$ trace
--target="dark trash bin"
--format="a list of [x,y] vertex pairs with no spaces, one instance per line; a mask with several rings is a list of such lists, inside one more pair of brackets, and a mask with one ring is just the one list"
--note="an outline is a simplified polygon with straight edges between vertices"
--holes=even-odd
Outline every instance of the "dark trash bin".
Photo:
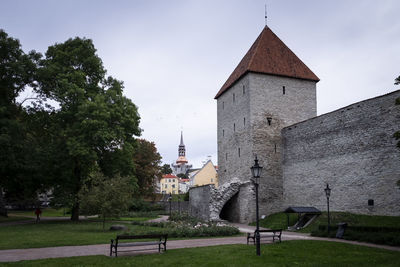
[[336,238],[338,238],[342,239],[344,235],[346,228],[348,224],[346,223],[339,223],[338,225],[338,229],[336,234]]

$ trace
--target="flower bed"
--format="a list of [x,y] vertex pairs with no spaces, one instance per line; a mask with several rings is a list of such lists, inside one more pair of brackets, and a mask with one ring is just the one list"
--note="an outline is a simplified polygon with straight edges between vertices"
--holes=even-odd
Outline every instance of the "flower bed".
[[173,214],[168,222],[132,222],[132,224],[137,225],[155,227],[164,229],[160,230],[160,229],[149,230],[148,234],[156,234],[167,233],[169,237],[205,237],[226,236],[230,236],[237,235],[240,233],[238,229],[234,227],[225,224],[221,222],[204,222],[194,218],[186,214]]

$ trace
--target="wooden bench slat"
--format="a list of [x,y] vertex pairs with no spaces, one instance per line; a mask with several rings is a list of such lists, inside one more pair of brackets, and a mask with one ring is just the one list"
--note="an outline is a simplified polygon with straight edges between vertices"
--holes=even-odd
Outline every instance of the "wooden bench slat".
[[[279,242],[281,242],[281,239],[282,229],[270,229],[266,230],[259,230],[260,238],[261,239],[266,238],[270,238],[272,237],[274,243],[275,239],[275,238],[279,239]],[[247,244],[249,244],[249,239],[252,239],[254,244],[255,244],[256,238],[256,231],[255,230],[253,234],[249,233],[247,235]],[[267,234],[262,234],[262,233],[266,233]],[[268,234],[269,233],[271,234]]]
[[[163,234],[159,235],[118,235],[116,238],[115,243],[113,239],[111,240],[110,249],[110,257],[114,253],[117,258],[118,253],[118,247],[122,248],[131,247],[149,246],[156,245],[158,249],[159,253],[161,250],[166,251],[166,244],[168,235],[166,234]],[[119,242],[119,240],[128,240],[128,239],[132,240],[145,239],[159,239],[156,241],[147,241],[127,242]],[[145,249],[125,250],[119,251],[120,252],[136,251],[147,250],[153,250],[150,248]]]
[[162,242],[157,241],[155,242],[143,242],[127,243],[118,243],[118,247],[124,247],[135,246],[139,246],[156,245],[164,243]]

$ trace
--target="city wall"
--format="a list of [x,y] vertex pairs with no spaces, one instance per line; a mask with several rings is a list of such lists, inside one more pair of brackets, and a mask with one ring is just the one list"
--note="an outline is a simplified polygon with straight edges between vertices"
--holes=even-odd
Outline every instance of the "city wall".
[[400,130],[400,105],[395,105],[395,99],[400,97],[400,90],[388,94],[353,104],[335,111],[287,127],[282,130],[283,160],[282,172],[283,176],[283,196],[284,206],[313,206],[326,211],[327,205],[324,189],[327,182],[331,188],[330,209],[336,211],[344,211],[367,214],[400,216],[400,188],[398,184],[400,177],[400,151],[396,146],[396,141],[393,137],[394,132]]

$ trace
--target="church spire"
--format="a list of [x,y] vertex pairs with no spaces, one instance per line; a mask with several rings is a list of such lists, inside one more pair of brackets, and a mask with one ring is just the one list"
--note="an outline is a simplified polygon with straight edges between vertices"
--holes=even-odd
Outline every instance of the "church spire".
[[181,137],[180,142],[180,146],[184,146],[183,139],[183,131],[181,131]]
[[178,158],[177,163],[182,162],[187,162],[186,158],[185,157],[185,150],[186,152],[185,146],[183,140],[183,133],[181,130],[181,135],[180,144],[178,148]]

